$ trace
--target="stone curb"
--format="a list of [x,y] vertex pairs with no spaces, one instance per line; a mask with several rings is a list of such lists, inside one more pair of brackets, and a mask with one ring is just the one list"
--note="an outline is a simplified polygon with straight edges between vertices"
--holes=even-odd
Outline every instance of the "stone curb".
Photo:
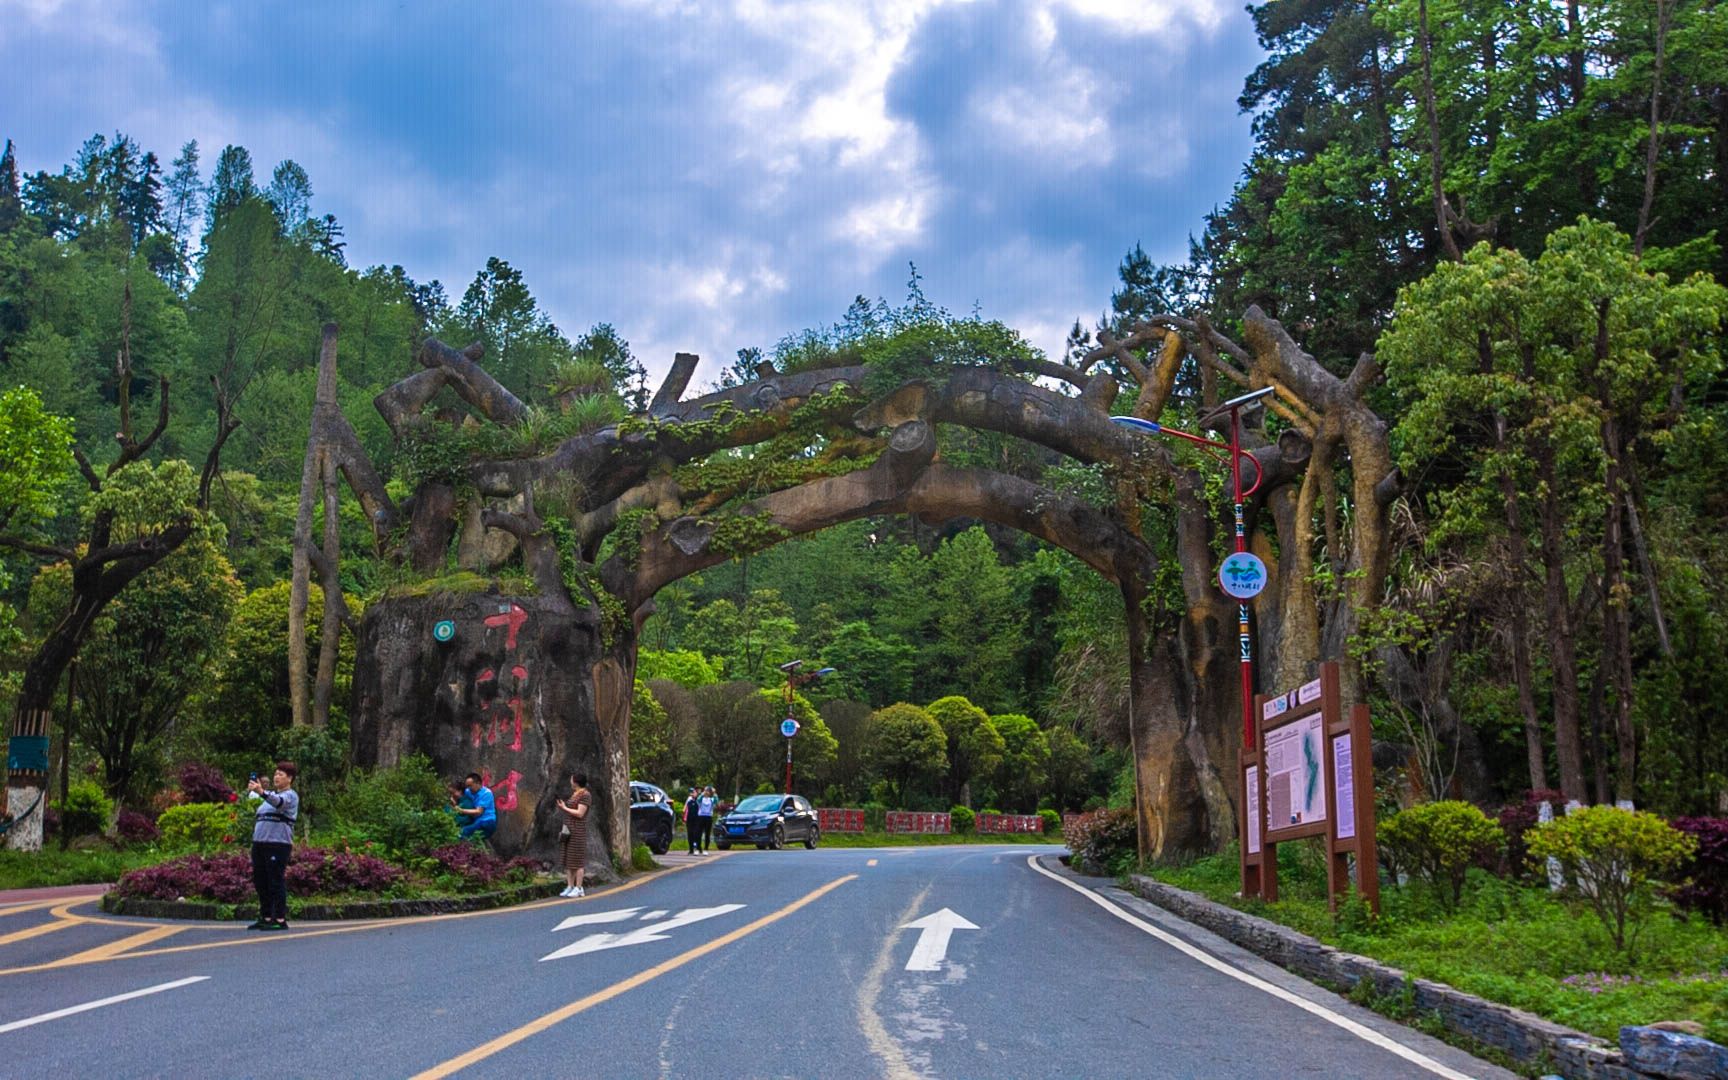
[[[493,892],[460,897],[305,904],[290,912],[295,921],[360,920],[400,918],[460,913],[491,909],[556,896],[564,886],[561,882],[546,882]],[[111,891],[102,897],[101,910],[111,914],[169,919],[229,921],[251,920],[257,916],[257,904],[227,905],[201,901],[166,901],[121,897]],[[224,919],[224,909],[232,911],[232,915]]]
[[[1447,1029],[1498,1049],[1522,1063],[1543,1065],[1572,1080],[1708,1080],[1716,1071],[1648,1072],[1632,1067],[1625,1054],[1596,1037],[1509,1006],[1498,1004],[1429,980],[1412,979],[1416,1009],[1439,1015]],[[1146,900],[1310,981],[1348,989],[1367,978],[1381,996],[1403,992],[1408,977],[1404,971],[1363,956],[1347,953],[1280,924],[1235,909],[1143,875],[1129,875],[1129,888]],[[1724,1049],[1704,1039],[1687,1037],[1703,1055]],[[1623,1043],[1629,1033],[1650,1029],[1630,1027],[1622,1029]]]

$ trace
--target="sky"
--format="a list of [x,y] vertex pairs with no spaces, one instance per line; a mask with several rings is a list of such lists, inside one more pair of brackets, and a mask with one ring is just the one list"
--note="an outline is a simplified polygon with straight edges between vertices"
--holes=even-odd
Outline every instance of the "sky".
[[334,214],[344,228],[350,265],[400,264],[417,280],[440,279],[454,302],[491,255],[518,267],[543,308],[572,339],[599,321],[614,324],[655,376],[682,350],[701,354],[698,382],[710,381],[738,350],[839,320],[855,295],[901,302],[914,263],[927,298],[955,312],[1002,320],[1055,357],[1076,318],[1090,326],[1107,307],[1121,257],[1138,242],[1157,261],[1181,261],[1206,212],[1226,200],[1250,147],[1249,122],[1234,102],[1260,54],[1241,0],[807,0],[596,0],[590,3],[357,0],[132,3],[125,0],[0,0],[0,139],[13,138],[22,169],[58,171],[90,134],[124,132],[166,162],[196,138],[207,174],[224,144],[247,146],[263,186],[277,161],[293,158],[311,175],[314,215]]

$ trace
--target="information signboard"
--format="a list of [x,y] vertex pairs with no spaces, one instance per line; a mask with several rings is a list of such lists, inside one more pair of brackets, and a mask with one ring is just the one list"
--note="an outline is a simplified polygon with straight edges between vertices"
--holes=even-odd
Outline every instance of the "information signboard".
[[1336,835],[1339,840],[1355,838],[1356,833],[1354,780],[1350,733],[1345,733],[1331,738],[1335,789],[1337,798],[1337,816]]
[[1258,766],[1250,766],[1246,771],[1246,797],[1248,812],[1247,837],[1247,849],[1250,854],[1257,855],[1261,849],[1261,833],[1260,826],[1261,818],[1259,772]]

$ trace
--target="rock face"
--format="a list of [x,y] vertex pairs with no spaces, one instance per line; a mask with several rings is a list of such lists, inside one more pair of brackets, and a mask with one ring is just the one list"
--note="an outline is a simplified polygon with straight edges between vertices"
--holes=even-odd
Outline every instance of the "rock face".
[[1627,1026],[1621,1029],[1619,1043],[1628,1066],[1642,1073],[1674,1080],[1718,1080],[1728,1076],[1728,1048],[1698,1036],[1650,1027]]
[[595,802],[589,816],[588,873],[601,878],[611,877],[610,852],[628,853],[627,734],[619,725],[605,731],[597,719],[596,665],[610,699],[616,659],[607,655],[594,614],[541,596],[438,594],[380,599],[366,610],[355,656],[352,752],[357,766],[391,766],[415,751],[429,756],[440,774],[453,782],[471,771],[480,772],[496,796],[499,824],[493,843],[500,852],[558,859],[558,832],[563,820],[555,800],[568,794],[571,773],[586,772]]

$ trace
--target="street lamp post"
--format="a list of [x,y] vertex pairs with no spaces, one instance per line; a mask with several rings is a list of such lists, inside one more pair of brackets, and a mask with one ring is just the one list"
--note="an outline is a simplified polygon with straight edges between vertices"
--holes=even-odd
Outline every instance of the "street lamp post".
[[812,672],[800,673],[799,669],[806,662],[801,659],[788,662],[779,666],[786,675],[785,695],[786,715],[781,725],[781,732],[786,741],[784,794],[792,794],[792,754],[793,740],[800,728],[794,714],[794,693],[797,688],[833,673],[836,669],[832,667],[825,667]]
[[[1259,593],[1266,583],[1266,573],[1258,558],[1248,553],[1245,527],[1244,500],[1260,488],[1264,476],[1258,461],[1241,450],[1240,413],[1275,392],[1274,387],[1266,387],[1226,401],[1209,415],[1214,416],[1227,410],[1230,415],[1230,439],[1225,443],[1166,427],[1157,422],[1126,416],[1111,417],[1113,422],[1145,432],[1178,438],[1228,455],[1231,469],[1234,527],[1234,554],[1225,560],[1219,574],[1220,587],[1238,601],[1238,625],[1242,712],[1242,747],[1245,752],[1252,751],[1255,744],[1255,719],[1253,713],[1253,653],[1247,601]],[[1243,460],[1253,467],[1253,484],[1243,488]],[[1245,819],[1251,801],[1244,789],[1240,806]]]

